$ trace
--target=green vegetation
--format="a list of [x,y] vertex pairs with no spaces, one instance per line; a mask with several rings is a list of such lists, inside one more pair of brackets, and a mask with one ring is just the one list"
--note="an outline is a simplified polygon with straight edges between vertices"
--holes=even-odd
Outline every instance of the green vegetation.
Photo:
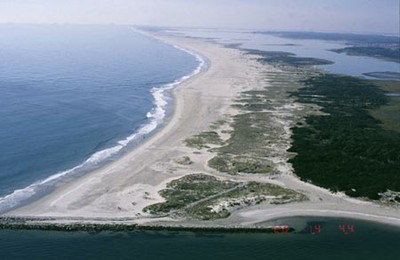
[[[266,148],[268,146],[267,131],[266,133],[267,124],[271,122],[270,117],[267,112],[251,112],[237,115],[234,117],[234,121],[231,125],[233,129],[230,138],[226,141],[224,146],[212,149],[219,154],[208,162],[210,167],[217,169],[219,171],[231,174],[244,173],[269,173],[272,171],[271,162],[264,157],[271,156]],[[245,105],[243,106],[251,110],[253,107]],[[245,98],[243,102],[247,102],[247,98]]]
[[[243,113],[237,115],[233,117],[233,121],[230,125],[230,138],[224,142],[220,138],[217,132],[213,131],[203,132],[185,140],[187,146],[199,149],[206,148],[210,148],[209,144],[219,145],[210,150],[219,154],[208,162],[209,166],[221,172],[225,172],[230,174],[245,173],[269,173],[273,172],[272,162],[267,157],[271,156],[271,152],[267,147],[270,143],[266,137],[278,135],[276,130],[271,129],[273,122],[271,118],[270,112],[264,110],[274,110],[273,104],[266,97],[271,95],[268,91],[264,90],[248,91],[242,93],[242,97],[237,100],[234,106],[241,109]],[[219,120],[212,123],[210,127],[215,130],[228,123],[226,120]]]
[[232,171],[230,162],[229,157],[223,156],[215,156],[210,160],[208,161],[208,165],[218,171],[223,172],[234,173],[236,172]]
[[213,195],[217,194],[234,187],[239,184],[233,182],[225,181],[221,181],[212,176],[201,174],[192,174],[173,181],[167,184],[167,188],[160,191],[160,195],[166,199],[166,202],[154,204],[144,208],[144,212],[157,213],[167,213],[173,210],[182,209],[190,204]]
[[226,48],[237,49],[244,44],[240,43],[230,43],[228,44],[224,44],[225,49]]
[[267,183],[249,182],[239,186],[235,189],[220,195],[196,204],[192,207],[188,208],[186,212],[192,217],[199,219],[208,220],[212,219],[225,218],[229,216],[232,209],[237,209],[261,203],[267,201],[272,204],[286,204],[284,203],[303,201],[307,199],[303,194],[271,184]]
[[245,173],[270,173],[273,169],[269,161],[261,159],[257,160],[250,157],[240,156],[235,156],[219,155],[214,157],[208,162],[209,166],[221,172],[225,172],[230,174]]
[[367,47],[351,46],[353,47],[348,47],[340,49],[335,49],[331,50],[331,51],[339,53],[344,53],[348,55],[359,56],[365,56],[377,58],[387,60],[389,61],[400,62],[400,48],[398,47],[384,48],[386,47]]
[[165,198],[166,202],[150,205],[143,210],[154,214],[179,213],[193,218],[205,220],[224,218],[229,217],[231,209],[239,208],[260,203],[268,200],[271,204],[278,204],[306,200],[305,196],[299,193],[272,184],[252,182],[247,183],[219,180],[215,177],[202,174],[192,174],[173,181],[167,185],[166,189],[159,192]]
[[[287,101],[287,94],[279,82],[278,86],[271,87],[267,90],[258,90],[246,91],[242,93],[241,97],[237,99],[234,106],[240,109],[241,113],[233,117],[230,126],[230,137],[222,143],[217,132],[204,132],[186,140],[187,145],[198,149],[205,148],[211,148],[207,145],[211,143],[219,145],[209,150],[218,154],[207,162],[209,166],[219,171],[234,175],[239,173],[250,174],[267,174],[276,172],[276,163],[273,162],[272,158],[283,158],[280,153],[286,153],[285,148],[280,148],[283,130],[276,121],[276,117],[271,114],[276,111],[276,106],[280,106]],[[286,75],[280,75],[276,78],[291,87],[296,86]],[[226,121],[221,120],[213,123],[209,126],[215,130],[226,124]],[[275,97],[281,101],[272,100]]]
[[193,163],[193,160],[192,162],[189,156],[183,156],[183,157],[176,160],[175,159],[176,163],[183,165],[189,165]]
[[254,90],[252,91],[246,91],[242,93],[243,95],[241,99],[237,100],[237,103],[233,105],[233,106],[242,110],[252,111],[257,112],[255,111],[260,111],[273,109],[273,106],[268,98],[268,91],[262,90]]
[[252,174],[269,174],[277,172],[277,165],[276,160],[283,160],[289,156],[286,151],[285,144],[289,145],[289,140],[282,136],[286,131],[280,121],[282,116],[286,117],[286,122],[293,120],[294,112],[281,109],[288,103],[288,95],[286,91],[289,89],[295,89],[299,84],[292,78],[296,75],[289,76],[285,73],[275,72],[267,76],[273,80],[270,86],[266,89],[254,90],[242,92],[242,96],[236,100],[234,107],[240,109],[241,113],[233,117],[233,121],[230,125],[232,129],[230,137],[222,146],[211,150],[218,154],[208,162],[209,166],[219,171],[234,175],[239,173]]
[[[386,129],[395,131],[400,132],[400,96],[387,96],[388,103],[375,109],[369,111],[371,115],[382,122],[382,127]],[[400,93],[400,85],[398,81],[386,81],[378,80],[373,83],[375,84],[385,91],[389,93]]]
[[225,120],[218,120],[214,122],[210,125],[211,130],[212,129],[214,129],[214,130],[219,128],[227,123],[227,121]]
[[333,62],[328,60],[315,58],[305,57],[296,57],[295,54],[286,52],[263,51],[253,50],[247,50],[249,54],[254,54],[264,56],[258,60],[267,63],[276,63],[293,66],[305,66],[324,65],[333,64]]
[[380,46],[385,45],[385,46],[389,45],[393,45],[395,46],[399,44],[399,37],[397,36],[371,35],[373,34],[361,34],[339,33],[333,33],[311,32],[256,32],[258,33],[275,35],[281,37],[293,39],[315,39],[319,40],[340,41],[345,41],[349,43],[356,44],[361,44],[376,45]]
[[208,144],[213,144],[220,145],[223,143],[219,136],[217,132],[213,131],[209,131],[207,132],[203,132],[185,140],[185,142],[187,146],[199,149],[205,148],[209,148]]
[[290,160],[295,170],[296,174],[300,176],[302,180],[337,191],[344,191],[347,195],[355,197],[367,197],[371,199],[380,199],[380,194],[388,190],[400,191],[400,133],[384,129],[378,120],[369,115],[369,110],[375,110],[388,103],[388,99],[380,89],[371,82],[352,77],[326,74],[312,77],[304,81],[305,87],[292,94],[302,103],[318,104],[327,115],[313,115],[306,118],[307,127],[293,127],[293,147],[289,150],[298,154]]

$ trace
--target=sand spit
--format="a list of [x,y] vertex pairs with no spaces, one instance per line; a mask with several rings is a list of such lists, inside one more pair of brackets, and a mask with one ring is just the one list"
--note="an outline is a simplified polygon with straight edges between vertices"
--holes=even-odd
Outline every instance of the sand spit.
[[[163,40],[207,57],[211,63],[210,67],[176,87],[172,92],[175,100],[173,111],[162,129],[119,159],[103,167],[77,179],[63,184],[50,194],[33,203],[6,213],[5,216],[42,218],[51,217],[50,223],[117,223],[173,226],[177,225],[207,227],[256,226],[268,220],[280,217],[307,215],[353,217],[392,224],[400,226],[400,210],[364,201],[352,199],[300,181],[292,172],[291,166],[286,164],[286,160],[279,161],[278,174],[272,175],[231,175],[218,172],[208,167],[207,161],[213,157],[212,153],[204,150],[196,151],[186,146],[184,140],[200,132],[209,130],[212,123],[218,120],[228,120],[239,112],[231,106],[243,91],[268,87],[268,73],[276,69],[270,66],[260,64],[255,58],[238,50],[225,48],[216,44],[197,39],[158,35]],[[168,215],[156,217],[142,211],[144,207],[164,200],[158,193],[170,181],[192,173],[201,173],[214,175],[220,178],[235,181],[252,181],[272,183],[301,192],[308,197],[308,201],[279,205],[264,203],[243,208],[233,212],[229,218],[207,221],[172,218]],[[287,142],[290,137],[289,129],[284,116],[275,119],[280,125]],[[176,162],[184,156],[189,156],[192,163],[185,165]],[[288,104],[281,109],[287,111],[298,109],[297,104]],[[282,146],[287,148],[287,143]]]

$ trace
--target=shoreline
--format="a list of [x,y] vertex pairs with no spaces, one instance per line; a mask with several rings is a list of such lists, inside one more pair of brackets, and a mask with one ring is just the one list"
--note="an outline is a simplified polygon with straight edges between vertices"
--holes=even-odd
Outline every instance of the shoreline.
[[[201,72],[171,90],[174,99],[170,114],[165,120],[162,128],[114,162],[106,165],[95,171],[63,185],[50,194],[35,202],[0,216],[21,218],[30,217],[51,217],[56,222],[43,220],[42,225],[54,225],[65,224],[65,218],[70,218],[75,224],[91,222],[97,218],[104,218],[104,225],[123,224],[136,224],[141,226],[158,225],[165,227],[184,226],[192,228],[216,227],[227,228],[238,225],[242,228],[254,227],[261,223],[283,217],[296,216],[310,216],[335,217],[345,214],[346,217],[400,226],[400,215],[398,210],[333,194],[326,190],[300,181],[294,176],[285,176],[277,181],[285,186],[294,187],[300,190],[307,190],[313,197],[310,201],[279,206],[264,205],[252,206],[233,212],[229,218],[209,222],[190,220],[182,220],[142,215],[141,210],[144,206],[164,201],[158,193],[170,181],[197,171],[225,178],[245,179],[243,176],[228,176],[212,171],[203,162],[210,158],[209,153],[195,154],[182,143],[184,139],[207,129],[211,122],[237,113],[231,106],[235,98],[243,91],[253,89],[255,84],[261,84],[262,72],[272,68],[264,67],[238,50],[224,48],[215,44],[192,39],[161,36],[168,41],[191,51],[194,47],[196,52],[208,58],[211,62],[209,70]],[[178,165],[173,161],[186,154],[196,157],[194,165],[187,168]],[[252,177],[272,182],[268,176]],[[130,220],[116,221],[112,218],[130,218]],[[317,197],[323,197],[324,202],[318,202]],[[222,85],[221,89],[215,88]]]
[[[182,95],[189,95],[193,94],[198,95],[207,93],[183,93],[185,88],[189,85],[189,92],[194,92],[190,90],[190,86],[194,80],[195,81],[203,74],[209,72],[208,71],[202,71],[172,89],[173,103],[174,103],[169,114],[164,123],[164,126],[159,131],[154,134],[117,160],[108,164],[85,175],[62,185],[53,192],[38,200],[32,203],[8,212],[1,215],[7,215],[12,214],[15,212],[22,212],[28,208],[33,209],[35,204],[40,205],[44,200],[48,201],[49,197],[57,197],[57,194],[61,193],[60,189],[66,192],[62,196],[57,198],[57,200],[53,200],[50,206],[54,205],[60,199],[75,191],[68,188],[75,185],[75,189],[79,189],[82,186],[76,184],[91,177],[96,173],[101,172],[105,175],[107,175],[107,171],[114,166],[117,166],[129,159],[141,153],[139,152],[146,150],[154,142],[160,140],[163,135],[168,134],[171,128],[176,127],[179,123],[179,119],[182,115],[184,111],[182,111],[182,104],[178,104],[182,97]],[[212,122],[213,117],[207,115],[206,122],[202,122],[196,129],[185,129],[187,132],[194,133],[199,129]],[[234,93],[230,94],[226,94],[215,96],[215,98],[222,97],[222,98],[231,99],[234,97]],[[163,41],[174,46],[175,43],[171,42],[171,39],[165,39],[164,37]],[[174,178],[166,178],[161,186],[171,179]],[[225,106],[222,110],[230,110],[229,106]],[[191,107],[194,112],[198,109],[192,105],[191,105]],[[186,113],[185,117],[191,117],[190,113]],[[197,99],[190,97],[190,101],[194,101]],[[184,49],[188,49],[191,51],[194,49],[182,47]],[[219,104],[216,104],[218,108],[223,107]],[[221,91],[217,90],[217,94],[221,94]],[[205,96],[204,99],[213,98]],[[193,51],[196,53],[202,53],[195,50]],[[235,52],[231,50],[227,50],[227,52]],[[204,114],[210,112],[204,110]],[[210,110],[210,106],[206,109]],[[39,208],[37,212],[41,211]],[[155,150],[160,150],[156,148]]]
[[[57,172],[43,179],[36,181],[25,187],[17,189],[8,194],[0,198],[0,215],[30,204],[52,192],[54,188],[65,183],[85,175],[102,168],[113,161],[114,159],[118,159],[132,150],[154,134],[167,123],[173,112],[174,107],[173,105],[174,99],[171,103],[167,102],[168,98],[173,95],[173,89],[198,74],[207,69],[207,60],[200,55],[160,39],[155,36],[142,31],[134,30],[135,32],[157,40],[189,55],[195,58],[197,65],[194,69],[187,74],[168,83],[158,86],[152,87],[149,91],[153,99],[153,106],[146,114],[147,121],[145,123],[138,125],[138,128],[127,136],[117,141],[113,146],[96,151],[79,164],[60,172]],[[42,192],[46,187],[41,186],[51,186],[50,192]]]

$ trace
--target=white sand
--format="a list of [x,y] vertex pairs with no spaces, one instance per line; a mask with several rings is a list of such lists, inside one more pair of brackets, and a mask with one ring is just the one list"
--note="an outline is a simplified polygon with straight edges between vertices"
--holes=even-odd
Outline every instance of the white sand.
[[[236,50],[224,48],[215,44],[193,39],[177,38],[162,36],[165,40],[201,54],[209,58],[211,65],[208,70],[199,74],[180,85],[173,92],[175,103],[174,111],[165,126],[150,138],[119,159],[78,179],[62,185],[50,194],[31,204],[8,213],[13,216],[44,216],[80,218],[88,220],[96,218],[133,218],[135,223],[147,223],[157,221],[166,225],[178,222],[167,217],[156,219],[143,213],[142,209],[148,205],[163,201],[158,192],[170,181],[188,174],[201,172],[239,181],[257,181],[274,183],[303,192],[309,197],[310,201],[285,205],[260,204],[236,211],[228,218],[210,222],[180,220],[179,224],[216,225],[253,225],[274,218],[286,216],[308,215],[353,217],[400,225],[400,209],[384,207],[334,194],[324,189],[300,181],[292,175],[290,166],[283,162],[280,168],[281,174],[276,177],[259,175],[231,176],[216,172],[207,166],[207,161],[214,156],[210,153],[202,151],[201,154],[194,154],[192,149],[185,146],[183,140],[204,130],[209,130],[210,123],[236,113],[231,106],[233,100],[241,91],[269,86],[263,73],[273,68],[259,64],[256,60]],[[179,165],[175,161],[185,155],[189,156],[194,163],[187,166]],[[286,130],[289,131],[284,119],[280,119],[276,122],[284,125]],[[292,105],[286,105],[284,109],[297,108]]]

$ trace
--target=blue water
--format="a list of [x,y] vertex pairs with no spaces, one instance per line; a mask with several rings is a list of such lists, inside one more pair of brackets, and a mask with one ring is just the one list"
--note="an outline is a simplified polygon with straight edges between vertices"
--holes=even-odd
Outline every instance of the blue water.
[[335,41],[312,40],[292,39],[283,38],[266,34],[258,34],[248,30],[224,30],[180,29],[175,32],[187,36],[205,38],[219,43],[226,44],[239,43],[241,48],[262,50],[267,51],[280,51],[293,53],[300,57],[308,57],[324,59],[334,62],[334,64],[318,66],[320,68],[334,73],[351,75],[360,77],[369,78],[363,75],[363,73],[374,72],[382,72],[387,71],[400,73],[400,63],[382,60],[370,57],[354,56],[350,56],[343,53],[339,54],[329,50],[334,49],[338,49],[348,47],[345,42]]
[[[193,55],[136,32],[128,27],[106,26],[27,25],[0,25],[0,198],[0,211],[35,194],[48,192],[59,179],[51,180],[31,189],[23,189],[33,183],[43,180],[58,173],[58,177],[81,174],[113,158],[122,152],[131,144],[137,142],[161,123],[167,108],[159,102],[169,97],[163,89],[173,87],[165,84],[176,81],[191,73],[199,66],[199,61]],[[4,196],[14,194],[5,200]]]
[[[389,260],[400,259],[400,249],[398,245],[400,238],[400,228],[351,219],[319,218],[295,218],[281,219],[279,223],[295,225],[297,229],[296,233],[282,234],[248,233],[166,232],[104,232],[96,233],[78,232],[22,231],[0,230],[0,259],[175,259],[281,259],[296,260],[300,259],[315,260],[319,259],[328,260],[335,259],[348,260]],[[346,234],[339,229],[339,225],[352,226]],[[310,227],[320,226],[320,232],[310,233]]]

